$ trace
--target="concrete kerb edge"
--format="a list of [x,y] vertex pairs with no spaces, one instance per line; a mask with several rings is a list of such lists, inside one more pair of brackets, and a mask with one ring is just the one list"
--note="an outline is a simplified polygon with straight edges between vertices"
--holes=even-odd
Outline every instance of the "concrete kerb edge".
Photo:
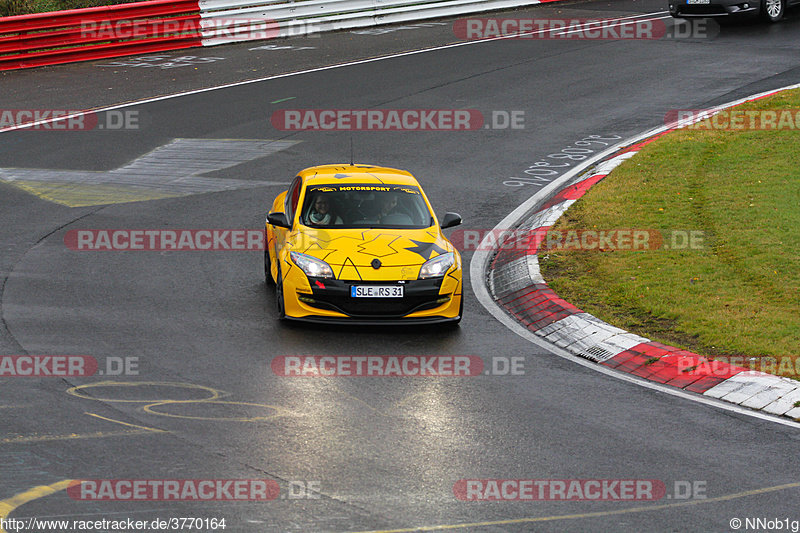
[[[536,319],[537,313],[522,318],[504,306],[495,290],[495,273],[507,263],[495,264],[501,251],[498,246],[491,247],[488,240],[502,230],[526,227],[526,223],[544,211],[545,204],[567,188],[595,176],[606,176],[617,164],[639,151],[631,149],[651,138],[679,128],[668,124],[647,131],[616,144],[584,162],[540,190],[509,214],[489,233],[473,256],[470,265],[471,284],[478,299],[490,313],[517,334],[559,356],[614,377],[674,395],[800,429],[800,424],[791,420],[800,417],[800,408],[780,404],[782,398],[800,396],[800,382],[757,372],[735,371],[725,379],[712,379],[700,384],[667,385],[671,375],[668,365],[661,365],[661,358],[674,366],[677,359],[701,356],[652,342],[605,323],[595,317],[576,308],[565,309],[566,316],[554,320],[544,327],[526,321]],[[506,295],[542,292],[543,288],[551,292],[538,272],[538,259],[536,253],[522,256],[527,263],[527,279],[516,280],[517,290]],[[713,113],[788,90],[800,88],[800,83],[752,95],[710,109]],[[622,359],[638,357],[640,365],[615,369],[616,357]],[[666,371],[667,376],[656,376],[658,367]],[[574,200],[561,201],[569,203],[556,218],[560,217]],[[517,276],[522,269],[516,264]],[[652,363],[652,369],[643,368]]]

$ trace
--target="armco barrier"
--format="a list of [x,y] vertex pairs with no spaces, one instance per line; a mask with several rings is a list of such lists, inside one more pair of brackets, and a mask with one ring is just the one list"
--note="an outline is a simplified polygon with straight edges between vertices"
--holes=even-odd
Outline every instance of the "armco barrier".
[[[278,36],[282,37],[313,32],[321,32],[404,22],[525,6],[561,0],[302,0],[294,2],[253,0],[200,0],[199,5],[204,22],[216,19],[266,19],[276,21],[278,28]],[[212,45],[221,42],[209,35],[204,45]]]
[[154,0],[137,3],[0,18],[0,70],[31,67],[177,49],[201,45],[200,18],[196,0]]
[[512,8],[561,0],[302,0],[298,1],[268,0],[151,0],[129,4],[0,18],[0,70],[16,69],[220,44],[254,39],[279,37],[411,21]]

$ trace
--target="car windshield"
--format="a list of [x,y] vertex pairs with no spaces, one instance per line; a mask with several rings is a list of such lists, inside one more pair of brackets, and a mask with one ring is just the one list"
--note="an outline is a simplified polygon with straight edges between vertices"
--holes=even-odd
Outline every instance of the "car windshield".
[[362,227],[370,228],[421,229],[433,226],[433,218],[419,188],[414,186],[384,185],[312,185],[307,188],[303,207],[301,213],[300,222],[304,225],[313,227],[354,228]]

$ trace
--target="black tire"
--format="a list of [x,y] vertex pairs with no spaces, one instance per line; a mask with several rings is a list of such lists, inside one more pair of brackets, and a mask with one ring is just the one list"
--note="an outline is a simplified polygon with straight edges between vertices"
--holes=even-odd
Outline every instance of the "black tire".
[[760,13],[763,20],[772,23],[777,23],[783,18],[786,8],[786,0],[761,0]]
[[277,274],[276,291],[275,289],[276,297],[276,306],[277,318],[282,321],[286,319],[285,307],[285,303],[283,293],[283,286],[280,268],[280,264],[278,264]]
[[275,281],[272,276],[271,269],[271,263],[269,254],[269,250],[265,250],[264,255],[264,260],[265,278],[266,284],[269,288],[275,286]]

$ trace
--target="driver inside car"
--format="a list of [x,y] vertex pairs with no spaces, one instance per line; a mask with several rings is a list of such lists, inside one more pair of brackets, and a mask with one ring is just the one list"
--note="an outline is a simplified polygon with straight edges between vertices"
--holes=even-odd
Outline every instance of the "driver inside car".
[[343,222],[342,218],[334,214],[331,209],[331,203],[329,198],[322,194],[318,194],[313,199],[307,218],[309,225],[321,226],[325,226],[333,224],[342,224]]

